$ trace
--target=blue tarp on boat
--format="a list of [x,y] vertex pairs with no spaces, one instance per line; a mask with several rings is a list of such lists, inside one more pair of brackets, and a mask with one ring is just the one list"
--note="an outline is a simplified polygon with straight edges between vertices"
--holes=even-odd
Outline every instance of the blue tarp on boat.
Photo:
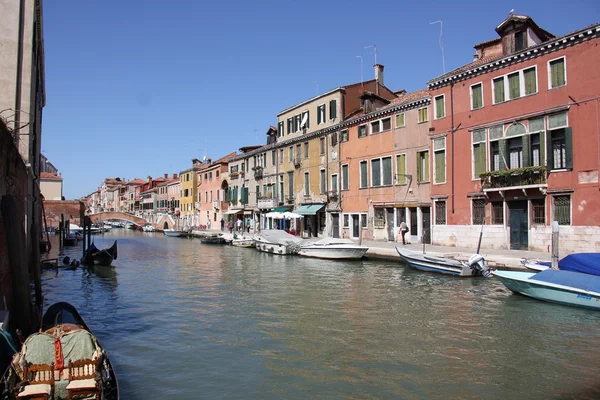
[[577,253],[573,254],[570,254],[559,261],[559,269],[565,271],[571,271],[600,276],[600,253]]
[[538,273],[529,278],[530,279],[566,286],[583,290],[600,293],[600,276],[593,276],[576,272],[559,270],[553,270],[549,269]]

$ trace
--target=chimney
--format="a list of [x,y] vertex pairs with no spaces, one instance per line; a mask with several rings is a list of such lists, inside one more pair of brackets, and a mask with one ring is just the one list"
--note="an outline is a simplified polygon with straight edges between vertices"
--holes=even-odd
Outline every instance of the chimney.
[[480,57],[479,58],[479,54],[476,53],[473,57],[473,62],[478,61]]
[[172,175],[172,179],[177,179],[177,173],[175,173]]
[[384,70],[384,66],[380,64],[375,64],[374,66],[375,76],[376,82],[383,86],[384,84],[384,76],[383,72]]

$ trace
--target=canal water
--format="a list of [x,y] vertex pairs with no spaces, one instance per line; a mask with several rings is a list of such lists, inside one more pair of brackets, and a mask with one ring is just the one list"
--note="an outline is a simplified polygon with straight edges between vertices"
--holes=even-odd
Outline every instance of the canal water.
[[[166,238],[160,233],[144,233],[118,229],[94,239],[98,248],[108,247],[117,238],[119,258],[111,268],[44,271],[42,276],[46,307],[57,301],[68,301],[77,307],[106,349],[116,369],[123,399],[526,399],[600,398],[600,313],[539,302],[511,294],[495,279],[461,279],[414,271],[399,262],[372,261],[341,262],[265,254],[252,249],[203,244],[197,239]],[[62,255],[81,257],[81,247],[67,249]]]

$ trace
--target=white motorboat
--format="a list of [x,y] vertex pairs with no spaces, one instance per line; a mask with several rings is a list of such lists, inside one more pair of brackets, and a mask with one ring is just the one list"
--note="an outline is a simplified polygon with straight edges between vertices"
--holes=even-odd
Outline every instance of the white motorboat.
[[150,224],[146,224],[148,225],[144,225],[142,229],[143,232],[154,232],[155,230],[154,226]]
[[250,238],[238,237],[239,238],[235,238],[231,241],[231,245],[238,247],[242,247],[246,248],[253,247],[255,246],[255,242],[254,239]]
[[329,259],[342,259],[346,260],[353,259],[359,259],[363,257],[368,250],[368,247],[355,244],[352,240],[341,238],[331,238],[327,237],[307,244],[303,244],[297,253],[302,256]]
[[433,256],[396,247],[397,252],[407,265],[413,268],[425,271],[443,273],[463,277],[468,277],[482,275],[486,277],[490,276],[489,267],[486,266],[483,257],[477,254],[472,255],[467,262],[448,258]]
[[166,229],[163,231],[165,236],[172,237],[180,237],[183,235],[183,231],[172,229]]
[[264,230],[254,238],[256,248],[260,251],[275,254],[283,255],[296,254],[304,240],[281,230]]

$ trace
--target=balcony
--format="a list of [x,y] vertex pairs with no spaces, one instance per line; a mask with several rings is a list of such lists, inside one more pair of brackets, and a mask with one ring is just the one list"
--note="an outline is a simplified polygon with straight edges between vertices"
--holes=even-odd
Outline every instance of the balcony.
[[301,158],[297,157],[299,158],[295,158],[293,162],[294,163],[294,167],[296,168],[300,168],[302,164],[302,162]]
[[504,171],[491,171],[480,174],[481,182],[483,191],[500,191],[516,189],[539,188],[543,188],[547,187],[546,176],[546,167],[535,166],[533,167],[517,168]]
[[237,172],[231,172],[229,175],[230,179],[237,179],[240,174],[240,173],[236,171]]
[[338,201],[339,197],[339,191],[335,190],[331,190],[326,193],[328,201]]

